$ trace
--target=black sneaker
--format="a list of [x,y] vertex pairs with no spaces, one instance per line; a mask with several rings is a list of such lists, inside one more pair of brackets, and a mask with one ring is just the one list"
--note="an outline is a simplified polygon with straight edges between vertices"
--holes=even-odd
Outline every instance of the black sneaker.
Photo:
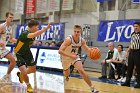
[[19,82],[22,83],[23,83],[24,80],[23,79],[21,75],[21,72],[17,72],[17,76],[19,77]]
[[107,76],[102,76],[100,77],[98,78],[100,79],[107,79]]
[[140,84],[137,84],[133,87],[136,88],[140,88]]
[[122,84],[120,85],[122,86],[126,86],[130,87],[130,82],[126,82]]
[[107,78],[109,79],[114,79],[115,81],[115,77],[114,76],[112,77]]
[[121,79],[121,77],[119,75],[116,80]]

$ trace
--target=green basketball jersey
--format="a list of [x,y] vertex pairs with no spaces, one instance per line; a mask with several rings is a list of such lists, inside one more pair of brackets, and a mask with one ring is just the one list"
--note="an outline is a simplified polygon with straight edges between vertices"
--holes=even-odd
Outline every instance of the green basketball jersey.
[[27,38],[27,36],[30,32],[27,30],[26,30],[22,32],[17,41],[14,51],[16,53],[24,53],[28,51],[30,51],[30,47],[35,39],[36,38]]

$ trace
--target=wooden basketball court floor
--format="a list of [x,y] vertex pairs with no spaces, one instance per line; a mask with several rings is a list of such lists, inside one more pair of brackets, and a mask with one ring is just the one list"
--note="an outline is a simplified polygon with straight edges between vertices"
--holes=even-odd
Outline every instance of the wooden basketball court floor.
[[[31,74],[29,75],[30,81],[31,84],[34,89],[34,93],[90,93],[90,90],[88,86],[78,74],[73,74],[69,81],[64,87],[64,82],[62,73],[60,72],[49,72],[45,71],[43,72],[37,71],[36,74]],[[100,73],[94,72],[87,72],[90,77],[90,78],[95,86],[100,92],[98,93],[140,93],[140,89],[132,88],[134,87],[125,87],[115,84],[105,83],[98,79],[98,78],[100,75]],[[14,83],[0,83],[0,93],[26,93],[26,88],[25,84],[20,84],[16,75],[17,71],[19,71],[18,68],[14,68],[14,69],[11,74],[12,82]],[[5,66],[0,66],[0,79],[6,73],[7,67]],[[48,73],[45,73],[46,72]]]

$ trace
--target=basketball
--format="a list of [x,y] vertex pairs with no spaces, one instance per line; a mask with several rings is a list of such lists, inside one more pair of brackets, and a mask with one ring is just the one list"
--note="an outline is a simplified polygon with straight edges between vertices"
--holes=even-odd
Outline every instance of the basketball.
[[95,47],[94,48],[90,48],[89,57],[94,60],[96,60],[100,59],[101,55],[101,53],[99,49],[100,48]]

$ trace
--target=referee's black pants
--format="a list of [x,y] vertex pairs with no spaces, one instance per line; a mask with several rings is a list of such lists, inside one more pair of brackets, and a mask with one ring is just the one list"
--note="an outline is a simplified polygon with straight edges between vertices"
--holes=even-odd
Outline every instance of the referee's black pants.
[[139,85],[140,85],[140,50],[131,50],[129,54],[128,60],[128,64],[127,75],[126,82],[130,82],[131,80],[131,79],[133,72],[134,66],[136,66],[136,70],[137,76],[136,80]]

